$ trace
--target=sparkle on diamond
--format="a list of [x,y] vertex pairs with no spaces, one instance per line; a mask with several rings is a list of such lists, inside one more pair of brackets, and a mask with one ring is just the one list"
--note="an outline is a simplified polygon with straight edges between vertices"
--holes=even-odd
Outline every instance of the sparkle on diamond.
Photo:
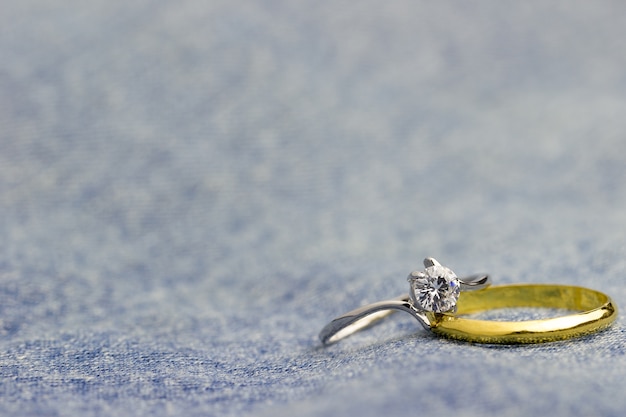
[[447,312],[453,310],[459,297],[460,289],[459,281],[454,272],[443,266],[436,265],[426,268],[424,272],[411,275],[411,284],[413,300],[417,305],[415,306],[426,311],[437,312]]

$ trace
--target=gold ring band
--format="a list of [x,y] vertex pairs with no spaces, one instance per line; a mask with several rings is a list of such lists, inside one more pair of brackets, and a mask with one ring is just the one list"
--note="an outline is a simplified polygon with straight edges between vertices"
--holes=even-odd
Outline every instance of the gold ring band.
[[[516,284],[494,286],[478,291],[464,293],[458,300],[456,314],[442,313],[426,313],[432,332],[447,337],[471,342],[512,344],[517,343],[539,343],[566,339],[581,336],[601,330],[611,325],[617,317],[617,307],[607,295],[598,291],[576,286],[532,284]],[[460,316],[488,310],[517,307],[554,308],[579,311],[576,313],[548,319],[521,321],[501,321],[468,319]]]

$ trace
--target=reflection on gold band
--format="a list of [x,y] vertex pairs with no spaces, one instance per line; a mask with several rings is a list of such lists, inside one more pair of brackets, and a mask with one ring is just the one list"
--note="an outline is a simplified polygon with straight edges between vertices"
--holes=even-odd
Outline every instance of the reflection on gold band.
[[[511,285],[492,286],[483,290],[463,293],[458,301],[456,314],[442,313],[427,313],[432,332],[448,337],[471,342],[512,344],[517,343],[539,343],[560,340],[585,335],[608,327],[617,317],[617,307],[607,295],[597,291],[580,287],[560,285],[519,284]],[[513,307],[557,308],[580,311],[578,313],[548,319],[521,321],[505,321],[477,320],[460,317],[463,315],[477,313],[482,311]]]

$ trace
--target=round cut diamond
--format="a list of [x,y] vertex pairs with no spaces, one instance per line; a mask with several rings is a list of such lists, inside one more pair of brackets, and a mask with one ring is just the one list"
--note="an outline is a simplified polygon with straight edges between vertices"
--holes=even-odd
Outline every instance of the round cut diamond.
[[428,266],[423,272],[414,272],[408,277],[411,284],[411,296],[416,307],[431,312],[441,313],[454,310],[459,297],[460,289],[459,281],[455,273],[448,268],[438,265]]

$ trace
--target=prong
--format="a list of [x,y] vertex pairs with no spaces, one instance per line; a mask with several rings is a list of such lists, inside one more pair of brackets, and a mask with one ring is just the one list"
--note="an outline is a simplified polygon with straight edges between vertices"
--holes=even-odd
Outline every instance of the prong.
[[410,282],[416,279],[423,278],[426,276],[422,271],[413,271],[408,275],[407,280],[408,281]]
[[467,277],[463,277],[459,279],[460,284],[462,292],[463,291],[478,290],[483,289],[491,285],[491,280],[488,274],[484,274],[474,274],[476,275],[471,275]]
[[433,266],[441,266],[441,264],[435,259],[431,257],[426,257],[423,262],[425,267],[427,268]]

